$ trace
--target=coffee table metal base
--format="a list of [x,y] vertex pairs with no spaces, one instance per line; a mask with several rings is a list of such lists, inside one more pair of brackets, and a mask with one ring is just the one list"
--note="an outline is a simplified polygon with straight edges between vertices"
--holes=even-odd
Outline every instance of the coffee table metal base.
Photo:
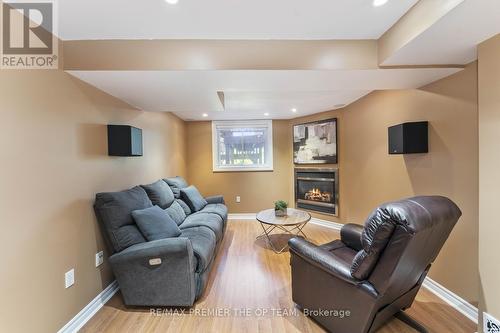
[[[283,252],[288,248],[288,243],[280,249],[276,247],[272,240],[270,236],[273,235],[273,231],[276,229],[278,229],[289,235],[296,236],[302,235],[304,238],[308,238],[302,229],[306,226],[307,222],[295,225],[288,226],[284,225],[270,225],[263,223],[259,221],[259,223],[263,229],[263,233],[255,238],[258,239],[265,237],[269,245],[275,253],[279,254]],[[274,233],[275,235],[279,233]]]

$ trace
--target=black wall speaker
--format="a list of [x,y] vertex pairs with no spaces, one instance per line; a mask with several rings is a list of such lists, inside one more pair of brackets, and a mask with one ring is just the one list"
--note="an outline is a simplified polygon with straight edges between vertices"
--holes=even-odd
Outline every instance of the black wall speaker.
[[142,133],[141,129],[126,125],[108,125],[108,156],[142,156],[143,154]]
[[389,154],[405,154],[424,153],[428,153],[428,121],[422,121],[420,122],[409,122],[389,127],[388,131],[389,137]]

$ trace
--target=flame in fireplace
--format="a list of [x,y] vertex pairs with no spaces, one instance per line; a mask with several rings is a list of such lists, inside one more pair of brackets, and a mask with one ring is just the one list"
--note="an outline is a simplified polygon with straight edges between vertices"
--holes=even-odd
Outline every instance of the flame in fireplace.
[[319,188],[314,188],[305,193],[305,199],[308,200],[326,202],[330,202],[331,200],[331,193],[326,192],[322,192]]

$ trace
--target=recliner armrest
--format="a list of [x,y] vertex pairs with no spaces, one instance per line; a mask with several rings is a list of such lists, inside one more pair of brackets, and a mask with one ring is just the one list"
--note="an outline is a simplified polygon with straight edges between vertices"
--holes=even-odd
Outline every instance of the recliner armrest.
[[222,195],[217,195],[213,196],[209,196],[204,199],[210,204],[225,204],[225,203],[224,199]]
[[137,244],[111,256],[109,261],[113,264],[119,264],[125,262],[130,263],[133,261],[142,261],[145,259],[149,260],[167,255],[169,256],[184,257],[187,259],[194,254],[190,240],[186,238],[178,237],[180,238],[169,238],[153,241]]
[[362,233],[364,228],[362,225],[352,224],[345,224],[341,229],[341,241],[346,245],[354,250],[359,251],[363,249],[362,243],[361,238],[362,240]]
[[196,294],[195,271],[195,261],[193,248],[190,240],[184,237],[163,239],[134,245],[118,253],[112,255],[109,259],[113,272],[117,279],[126,305],[136,305],[189,306],[193,305]]
[[294,237],[288,241],[292,254],[296,254],[311,264],[344,281],[354,285],[360,285],[363,281],[358,280],[351,275],[350,271],[350,267],[340,260],[336,255],[317,246],[300,237]]

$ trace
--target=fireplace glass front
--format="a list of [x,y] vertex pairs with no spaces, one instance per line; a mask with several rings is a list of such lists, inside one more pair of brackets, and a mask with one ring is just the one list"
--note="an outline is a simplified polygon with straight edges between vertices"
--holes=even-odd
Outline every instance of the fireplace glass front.
[[295,169],[295,193],[296,205],[297,207],[329,214],[337,215],[338,189],[337,178],[337,169]]

